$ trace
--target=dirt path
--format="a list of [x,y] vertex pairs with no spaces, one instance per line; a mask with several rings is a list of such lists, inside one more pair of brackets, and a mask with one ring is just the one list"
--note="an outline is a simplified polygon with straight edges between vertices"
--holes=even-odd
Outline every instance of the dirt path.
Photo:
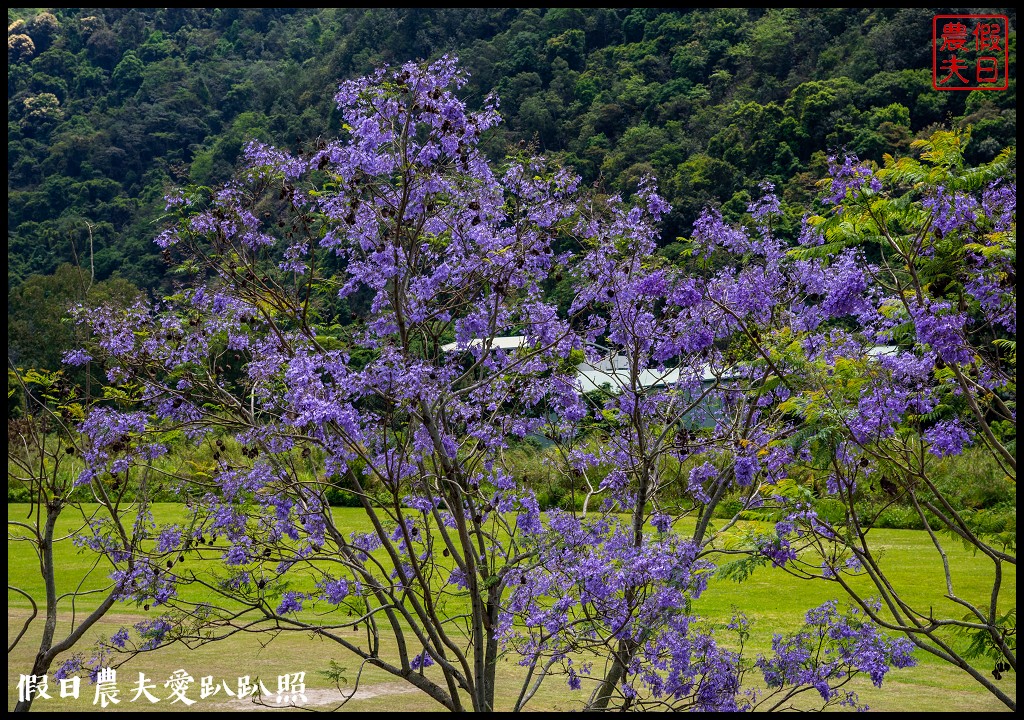
[[[293,703],[297,707],[313,707],[338,706],[347,700],[356,701],[379,697],[414,693],[418,692],[417,688],[409,684],[397,682],[389,682],[362,686],[353,694],[351,690],[346,688],[344,694],[336,689],[308,689],[304,695],[306,700]],[[252,698],[232,700],[218,703],[211,709],[232,711],[253,710],[273,710],[289,707],[287,703],[278,704],[274,702],[274,697],[270,696],[260,703],[254,703]]]

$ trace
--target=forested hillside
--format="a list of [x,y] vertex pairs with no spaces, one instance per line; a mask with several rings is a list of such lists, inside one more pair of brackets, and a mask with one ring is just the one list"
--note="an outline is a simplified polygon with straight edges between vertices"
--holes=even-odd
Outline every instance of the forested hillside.
[[831,152],[844,150],[870,160],[908,151],[911,141],[942,128],[972,128],[967,160],[985,162],[1016,140],[1015,34],[1010,33],[1010,89],[998,92],[939,92],[932,88],[932,16],[940,9],[499,9],[367,9],[39,8],[9,10],[8,119],[9,355],[20,367],[53,366],[72,341],[72,329],[59,319],[74,300],[166,293],[174,284],[152,239],[160,229],[165,191],[185,183],[213,184],[227,179],[243,145],[253,137],[285,146],[307,145],[343,133],[332,100],[338,82],[385,64],[455,53],[473,76],[464,93],[473,107],[494,91],[505,121],[486,142],[495,157],[522,141],[559,157],[606,191],[631,193],[641,175],[654,174],[673,209],[663,227],[663,246],[688,233],[702,206],[718,203],[727,219],[738,218],[763,180],[776,183],[795,227]]

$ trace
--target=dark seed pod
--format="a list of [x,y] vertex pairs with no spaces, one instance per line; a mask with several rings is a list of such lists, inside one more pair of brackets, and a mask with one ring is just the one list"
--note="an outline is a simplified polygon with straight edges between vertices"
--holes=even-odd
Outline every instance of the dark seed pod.
[[888,494],[892,496],[897,494],[899,490],[898,486],[894,483],[887,477],[883,476],[880,481],[880,485],[883,490]]

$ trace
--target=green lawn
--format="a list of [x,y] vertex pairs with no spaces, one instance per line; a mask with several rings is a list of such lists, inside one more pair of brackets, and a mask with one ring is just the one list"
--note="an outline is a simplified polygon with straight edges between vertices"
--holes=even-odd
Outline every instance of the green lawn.
[[[198,679],[208,674],[233,685],[241,675],[260,676],[273,695],[279,674],[306,671],[307,700],[326,710],[339,699],[328,680],[317,673],[334,660],[351,670],[345,675],[351,685],[356,679],[355,661],[334,644],[305,634],[283,634],[274,638],[245,634],[192,651],[179,647],[135,658],[118,671],[123,700],[116,710],[232,710],[242,706],[222,693],[198,701]],[[764,569],[742,583],[715,579],[693,609],[714,621],[727,622],[736,608],[741,608],[753,622],[750,649],[767,649],[773,632],[797,628],[805,610],[837,595],[838,588],[822,582],[798,581],[780,570]],[[1004,707],[976,685],[969,677],[932,657],[918,654],[919,666],[891,673],[881,691],[862,681],[857,689],[874,710],[999,711]],[[940,610],[944,603],[941,568],[926,534],[916,531],[874,530],[876,547],[885,548],[885,561],[894,578],[914,601]],[[344,708],[356,710],[414,710],[441,709],[428,699],[378,671],[366,671],[360,680],[360,694]],[[195,704],[188,708],[164,700],[154,705],[128,702],[140,671],[158,684],[160,698],[169,694],[162,682],[180,667],[196,678]],[[93,557],[65,542],[56,547],[60,589],[101,587],[107,570],[93,568]],[[983,600],[990,577],[988,565],[959,546],[950,544],[949,558],[959,583],[957,591],[972,600]],[[9,581],[39,598],[42,588],[35,559],[27,544],[9,540]],[[117,606],[103,623],[79,646],[87,650],[101,635],[110,635],[120,627],[160,613],[131,605]],[[559,678],[547,683],[530,707],[567,710],[579,707],[581,694],[570,691]],[[13,706],[19,672],[25,672],[38,631],[38,620],[34,632],[9,655],[8,686],[9,706]],[[58,698],[36,702],[35,710],[92,710],[94,688],[85,680],[79,701]],[[28,615],[29,603],[21,596],[9,591],[8,632],[10,642]],[[337,523],[348,532],[369,530],[361,510],[340,508],[334,510]],[[522,671],[511,657],[505,664],[499,697],[509,698]],[[179,516],[180,506],[168,503],[155,507],[156,522],[172,522]],[[1015,603],[1015,574],[1003,578],[1006,603]],[[9,505],[9,519],[24,518],[29,506],[25,505]],[[1008,673],[1001,682],[1015,696],[1015,674]],[[186,561],[186,566],[203,572],[205,561]],[[75,608],[80,612],[96,602],[88,596]],[[190,600],[214,599],[190,589]],[[67,521],[61,531],[72,532],[77,526]]]

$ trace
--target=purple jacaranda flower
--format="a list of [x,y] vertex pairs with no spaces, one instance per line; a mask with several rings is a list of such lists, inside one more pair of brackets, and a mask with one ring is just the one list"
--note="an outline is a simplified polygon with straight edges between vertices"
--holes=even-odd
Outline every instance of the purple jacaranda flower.
[[937,301],[922,305],[916,305],[911,308],[911,312],[919,342],[930,346],[947,363],[969,363],[973,354],[964,336],[964,330],[967,319],[965,313],[954,311],[948,302]]
[[414,670],[421,670],[436,664],[430,654],[425,651],[424,652],[416,655],[410,661],[410,667]]
[[924,439],[928,446],[928,451],[934,455],[941,457],[955,456],[961,454],[966,446],[971,445],[971,436],[958,420],[945,420],[937,423],[924,432]]
[[840,163],[838,156],[829,156],[829,173],[831,180],[830,193],[821,199],[824,204],[840,205],[850,194],[855,194],[865,189],[876,192],[881,189],[881,184],[867,164],[860,162],[856,156],[846,155]]
[[136,623],[134,627],[140,638],[143,642],[140,645],[140,650],[150,650],[160,646],[174,627],[167,618],[162,617],[152,620],[147,620]]
[[298,612],[302,610],[303,600],[308,596],[302,592],[286,591],[282,597],[281,601],[275,611],[279,615]]
[[75,676],[82,668],[84,664],[84,658],[79,654],[75,654],[62,663],[55,672],[54,676],[57,681]]
[[658,531],[663,533],[668,532],[672,525],[672,517],[664,513],[657,513],[651,517],[651,525],[657,529]]
[[128,629],[123,627],[110,637],[110,644],[115,647],[120,649],[124,648],[129,638],[129,633]]
[[349,594],[349,582],[342,578],[338,579],[326,578],[316,585],[322,592],[321,597],[331,604],[336,605],[341,603]]
[[174,551],[181,545],[182,533],[180,528],[176,526],[172,526],[163,530],[157,538],[157,542],[156,549],[158,553],[166,553]]
[[85,365],[92,360],[92,355],[81,349],[66,351],[62,357],[62,362],[67,365],[76,367]]
[[934,194],[922,200],[922,206],[932,212],[932,228],[941,237],[949,234],[963,227],[971,227],[976,218],[976,214],[979,204],[972,196],[961,192],[949,192],[944,186],[940,185],[935,188]]

